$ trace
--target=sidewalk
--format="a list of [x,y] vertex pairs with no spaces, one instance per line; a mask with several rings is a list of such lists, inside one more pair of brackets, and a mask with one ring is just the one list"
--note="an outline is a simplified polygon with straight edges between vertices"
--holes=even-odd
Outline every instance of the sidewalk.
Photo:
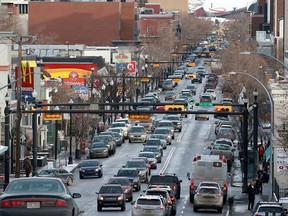
[[[242,193],[242,187],[236,187],[238,188],[233,188],[233,194],[234,202],[232,206],[228,215],[233,216],[241,216],[245,215],[246,216],[251,215],[251,211],[249,210],[248,209],[248,194],[246,193]],[[260,201],[268,201],[269,195],[269,191],[268,184],[263,184],[262,190],[262,194],[257,194],[255,198],[254,207],[256,206],[256,202],[257,203]]]

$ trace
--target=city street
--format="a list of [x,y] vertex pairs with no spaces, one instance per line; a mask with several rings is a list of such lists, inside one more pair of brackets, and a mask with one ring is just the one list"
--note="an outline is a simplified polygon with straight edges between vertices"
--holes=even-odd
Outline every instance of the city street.
[[[191,172],[191,167],[192,159],[196,154],[207,153],[207,145],[211,143],[215,138],[214,130],[215,128],[215,119],[211,114],[209,122],[205,120],[195,121],[194,119],[194,115],[188,115],[188,118],[183,118],[183,128],[181,133],[175,133],[175,138],[170,146],[164,151],[164,155],[161,164],[158,164],[157,170],[152,170],[152,174],[164,172],[169,173],[174,173],[183,181],[181,185],[181,197],[178,201],[177,208],[177,215],[181,216],[188,215],[203,215],[202,210],[198,213],[193,213],[193,206],[189,201],[189,181],[186,176],[187,172]],[[97,208],[97,195],[95,194],[103,184],[107,183],[110,177],[116,174],[119,169],[125,164],[127,160],[133,156],[137,156],[140,151],[143,147],[143,143],[130,143],[126,140],[125,144],[118,148],[116,154],[107,159],[102,159],[104,174],[102,178],[79,179],[78,173],[76,170],[74,183],[70,188],[72,192],[79,192],[82,194],[82,198],[77,201],[80,207],[80,209],[84,211],[84,215],[90,216],[95,215]],[[103,212],[97,212],[97,215],[111,215],[112,211],[114,215],[129,215],[133,206],[128,201],[126,204],[126,211],[122,212],[117,208],[104,209]],[[191,82],[184,79],[178,85],[175,90],[178,92]],[[203,92],[203,88],[202,84],[194,84],[197,88],[197,94],[195,97],[196,101],[200,99],[196,98]],[[216,211],[210,210],[212,211],[205,211],[205,215],[215,215]],[[143,193],[139,192],[134,192],[133,194],[134,200]],[[147,184],[142,183],[141,190],[145,190],[147,188]],[[223,213],[221,214],[225,215],[227,210],[227,206],[224,206]]]

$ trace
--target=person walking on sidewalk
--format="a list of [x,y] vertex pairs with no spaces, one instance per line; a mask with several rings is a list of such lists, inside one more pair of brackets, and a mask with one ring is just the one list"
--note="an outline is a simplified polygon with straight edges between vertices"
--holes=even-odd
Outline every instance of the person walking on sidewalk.
[[253,210],[254,206],[255,197],[256,193],[256,189],[255,187],[256,181],[254,180],[249,184],[248,189],[248,210]]
[[31,172],[32,166],[30,159],[27,155],[26,158],[24,159],[23,166],[24,170],[25,168],[26,177],[29,177]]
[[262,144],[259,146],[258,152],[259,158],[259,162],[262,162],[263,160],[264,155],[265,151],[265,150]]

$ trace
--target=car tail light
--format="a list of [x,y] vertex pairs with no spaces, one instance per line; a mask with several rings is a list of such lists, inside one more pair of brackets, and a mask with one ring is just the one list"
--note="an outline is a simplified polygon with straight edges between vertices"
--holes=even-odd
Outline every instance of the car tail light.
[[134,209],[143,209],[138,205],[136,204],[132,207],[134,207]]
[[257,213],[253,216],[263,216],[261,214],[257,214]]
[[177,189],[175,184],[173,187],[173,190],[176,190]]
[[162,205],[158,207],[157,206],[156,210],[164,210],[165,207]]
[[26,206],[26,201],[20,200],[5,200],[1,202],[1,207],[22,207]]
[[64,207],[68,206],[68,203],[64,200],[58,199],[55,204],[56,207]]
[[6,200],[1,202],[1,207],[10,207],[11,205],[9,200]]

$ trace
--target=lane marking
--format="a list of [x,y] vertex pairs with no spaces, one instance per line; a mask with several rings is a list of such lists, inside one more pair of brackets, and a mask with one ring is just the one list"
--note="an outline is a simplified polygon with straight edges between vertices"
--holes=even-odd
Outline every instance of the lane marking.
[[171,159],[172,159],[173,154],[176,148],[177,147],[173,146],[168,155],[164,164],[162,168],[159,172],[159,174],[164,173],[167,168],[169,164]]
[[184,125],[182,128],[182,130],[180,134],[178,136],[176,142],[180,142],[186,130],[187,126],[188,125]]

